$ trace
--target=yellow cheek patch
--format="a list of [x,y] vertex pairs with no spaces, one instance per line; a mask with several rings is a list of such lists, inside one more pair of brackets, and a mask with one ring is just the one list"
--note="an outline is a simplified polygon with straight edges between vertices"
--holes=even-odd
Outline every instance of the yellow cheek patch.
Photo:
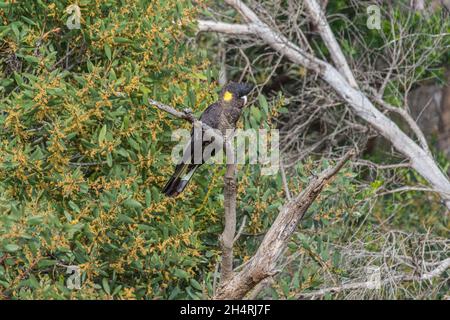
[[224,98],[223,96],[224,101],[226,101],[227,102],[232,100],[233,98],[233,94],[231,92],[227,91],[224,94]]

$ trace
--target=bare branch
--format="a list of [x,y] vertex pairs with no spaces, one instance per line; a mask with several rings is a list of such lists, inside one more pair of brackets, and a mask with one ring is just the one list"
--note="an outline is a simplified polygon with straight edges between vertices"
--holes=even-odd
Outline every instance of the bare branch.
[[329,51],[334,64],[342,75],[346,78],[350,85],[354,88],[359,88],[357,83],[342,51],[332,32],[330,27],[324,14],[319,4],[314,0],[305,0],[304,2],[309,12],[314,24],[317,28],[323,40]]
[[229,280],[224,282],[218,289],[214,299],[241,299],[261,281],[277,273],[276,266],[279,258],[283,253],[291,236],[296,229],[298,224],[310,206],[320,193],[323,188],[355,153],[353,149],[345,154],[343,158],[334,166],[323,171],[318,178],[312,180],[302,193],[286,204],[280,211],[276,219],[266,234],[256,253],[242,269],[240,272],[234,274]]
[[227,164],[227,168],[224,180],[224,202],[225,214],[224,216],[225,224],[223,232],[220,237],[220,242],[222,250],[221,275],[221,283],[228,280],[232,276],[233,268],[233,248],[236,229],[236,164]]
[[218,144],[224,143],[224,139],[221,133],[217,130],[212,128],[206,124],[196,119],[195,117],[189,109],[186,109],[182,112],[179,111],[170,106],[164,104],[160,102],[150,99],[148,99],[149,103],[154,106],[158,109],[165,112],[169,113],[177,118],[186,120],[192,123],[192,124],[201,126],[204,131],[213,136],[216,140]]
[[252,30],[251,26],[243,24],[232,24],[220,22],[216,22],[204,20],[198,20],[198,28],[200,32],[217,32],[226,34],[245,35],[250,35],[254,34],[253,30]]
[[192,123],[193,123],[198,120],[192,115],[192,113],[188,110],[186,109],[182,112],[179,111],[169,106],[157,101],[150,99],[148,99],[149,103],[153,105],[158,108],[158,109],[166,112],[178,118],[190,121]]
[[[421,187],[416,187],[406,186],[402,186],[404,187],[395,188],[397,189],[388,190],[384,192],[377,193],[377,196],[382,196],[395,193],[408,192],[414,191],[423,192],[439,193],[437,190],[429,188]],[[450,196],[450,194],[447,195]]]
[[242,233],[244,229],[246,224],[247,216],[244,216],[242,220],[241,224],[237,233],[233,240],[234,243],[238,240]]
[[421,275],[419,279],[422,280],[429,280],[440,275],[441,274],[449,268],[450,268],[450,258],[447,258],[434,269],[433,270],[422,275]]
[[408,162],[404,163],[388,164],[378,164],[367,160],[359,159],[359,160],[352,163],[352,165],[361,166],[365,166],[372,167],[379,170],[393,169],[402,168],[410,168],[411,166],[412,165]]
[[283,163],[283,161],[280,161],[280,167],[281,175],[285,192],[286,196],[289,202],[292,198],[290,192],[288,183],[286,178],[285,169]]

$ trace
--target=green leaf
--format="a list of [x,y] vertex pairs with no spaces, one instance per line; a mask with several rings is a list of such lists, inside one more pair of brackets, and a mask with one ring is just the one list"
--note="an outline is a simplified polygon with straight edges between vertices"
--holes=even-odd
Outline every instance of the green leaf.
[[146,189],[145,194],[145,203],[147,207],[151,205],[152,198],[151,197],[151,193],[149,189]]
[[128,138],[127,140],[128,142],[131,146],[131,147],[137,151],[140,151],[140,147],[138,143],[133,139],[132,138]]
[[16,23],[12,23],[11,26],[12,30],[14,33],[16,37],[16,39],[18,39],[19,41],[20,37],[20,32],[17,26],[17,21]]
[[120,155],[126,158],[130,157],[129,156],[129,153],[127,152],[128,151],[122,148],[119,149],[115,151],[115,152]]
[[38,262],[38,266],[39,268],[43,268],[51,266],[54,266],[56,263],[56,261],[54,260],[43,259]]
[[109,285],[108,280],[107,278],[103,278],[102,283],[103,288],[105,292],[109,295],[111,294],[110,286]]
[[4,249],[9,252],[14,252],[20,249],[20,246],[19,246],[15,244],[8,244],[4,246]]
[[32,63],[39,63],[39,59],[38,58],[34,56],[27,55],[25,56],[24,57],[24,58],[27,62]]
[[101,129],[99,134],[98,139],[99,144],[102,144],[104,142],[107,130],[107,126],[105,125],[103,125],[102,129]]
[[193,77],[200,80],[207,81],[207,76],[206,76],[202,73],[193,73]]
[[107,155],[107,164],[110,168],[111,166],[112,168],[113,162],[112,156],[110,152],[108,152]]
[[140,202],[136,200],[132,199],[128,199],[124,201],[124,206],[128,208],[134,209],[138,209],[142,208],[142,206]]
[[69,201],[68,203],[70,208],[74,211],[78,213],[82,212],[81,211],[77,204],[76,205],[73,201]]
[[87,63],[87,67],[89,72],[93,72],[94,68],[94,66],[90,60],[88,60]]
[[24,16],[21,16],[22,19],[29,24],[35,26],[37,26],[37,23],[29,18]]
[[192,278],[190,281],[190,282],[192,286],[193,287],[198,290],[200,291],[204,290],[203,289],[199,282]]
[[174,274],[176,276],[179,278],[183,279],[187,279],[189,278],[189,274],[185,271],[180,269],[175,269]]
[[268,103],[266,97],[262,94],[261,93],[258,97],[259,103],[262,108],[263,109],[265,114],[269,113],[268,112]]
[[111,50],[110,46],[106,43],[105,42],[104,49],[105,53],[108,59],[111,60]]
[[253,106],[252,105],[251,110],[252,115],[258,123],[260,122],[262,117],[261,113],[259,109]]
[[118,220],[123,222],[126,223],[132,224],[136,222],[132,219],[133,218],[127,216],[123,214],[119,214],[118,216]]
[[9,26],[0,26],[0,39],[1,39],[8,34],[10,30],[11,30]]
[[18,73],[14,72],[14,78],[16,82],[19,86],[23,85],[23,81],[21,76]]
[[43,222],[43,217],[41,216],[35,216],[28,218],[28,220],[27,221],[29,225],[34,226],[32,225],[37,225]]
[[130,39],[122,37],[115,37],[114,40],[116,43],[132,43],[132,41]]

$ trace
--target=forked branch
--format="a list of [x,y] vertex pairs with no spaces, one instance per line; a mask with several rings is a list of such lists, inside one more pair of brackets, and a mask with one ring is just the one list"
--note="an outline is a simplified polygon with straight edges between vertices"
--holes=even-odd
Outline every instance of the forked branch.
[[318,177],[313,179],[305,189],[300,194],[283,206],[274,222],[266,234],[256,253],[251,259],[240,271],[232,275],[228,281],[222,282],[216,293],[215,299],[241,299],[263,280],[277,273],[276,267],[279,259],[285,251],[290,238],[308,209],[323,189],[351,157],[355,154],[355,150],[351,150],[342,157],[335,166],[324,170]]

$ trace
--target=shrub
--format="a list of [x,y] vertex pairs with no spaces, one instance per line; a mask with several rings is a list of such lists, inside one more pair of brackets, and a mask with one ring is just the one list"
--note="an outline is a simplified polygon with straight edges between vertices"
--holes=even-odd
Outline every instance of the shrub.
[[[198,218],[193,214],[199,203],[181,198],[174,207],[174,200],[161,197],[158,185],[162,184],[171,169],[168,165],[170,153],[161,151],[170,139],[170,129],[178,123],[149,107],[146,100],[151,97],[173,105],[190,107],[196,111],[204,109],[213,99],[208,62],[202,53],[191,48],[185,38],[193,33],[193,20],[199,8],[189,0],[179,1],[162,0],[134,1],[79,1],[81,12],[81,28],[70,30],[65,23],[72,16],[64,11],[70,1],[13,1],[0,3],[0,66],[3,76],[0,82],[0,124],[2,128],[0,140],[0,292],[4,298],[107,298],[174,297],[194,295],[201,287],[193,277],[201,266],[209,264],[204,255],[205,247],[199,237],[204,226],[198,227],[214,212],[208,211]],[[66,286],[66,268],[69,264],[79,266],[82,277],[82,290],[69,291]]]

